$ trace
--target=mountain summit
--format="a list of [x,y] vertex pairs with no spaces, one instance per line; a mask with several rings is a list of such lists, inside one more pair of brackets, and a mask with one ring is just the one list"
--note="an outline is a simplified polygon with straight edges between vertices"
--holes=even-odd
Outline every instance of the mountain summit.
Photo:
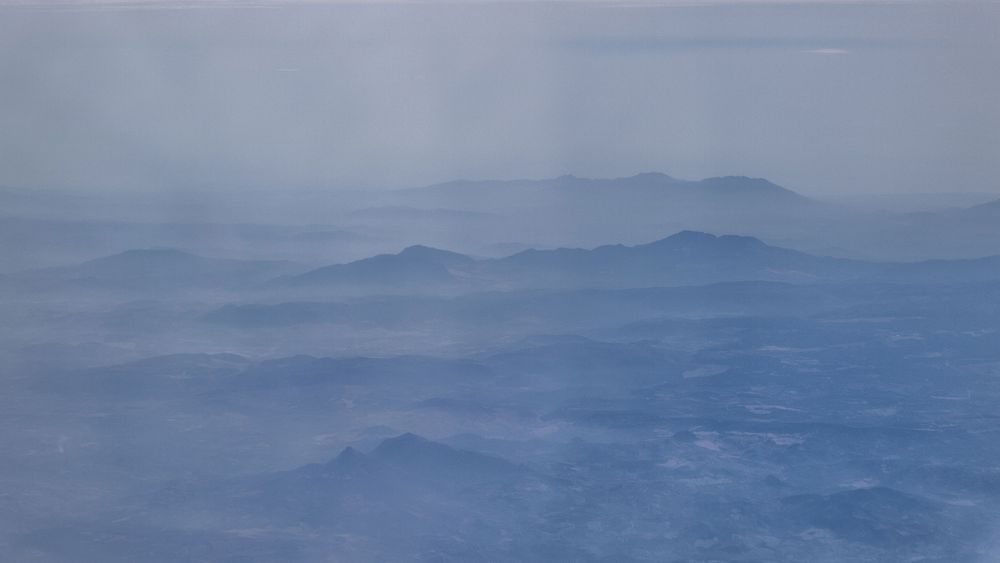
[[363,285],[385,287],[425,287],[455,282],[450,269],[473,262],[473,258],[457,253],[420,245],[413,245],[396,254],[383,254],[352,262],[322,267],[283,281],[283,284],[302,287],[315,286],[344,286]]

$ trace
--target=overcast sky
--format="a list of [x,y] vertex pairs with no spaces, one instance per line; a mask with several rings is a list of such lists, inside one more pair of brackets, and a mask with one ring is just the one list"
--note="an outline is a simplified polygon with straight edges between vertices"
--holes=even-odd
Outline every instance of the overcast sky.
[[1000,5],[993,3],[725,3],[697,6],[645,2],[356,4],[225,6],[205,3],[169,4],[72,4],[69,9],[21,3],[0,8],[0,185],[115,190],[365,187],[402,187],[459,178],[547,177],[568,173],[584,176],[619,176],[654,170],[689,178],[730,174],[763,176],[804,193],[971,191],[1000,191]]

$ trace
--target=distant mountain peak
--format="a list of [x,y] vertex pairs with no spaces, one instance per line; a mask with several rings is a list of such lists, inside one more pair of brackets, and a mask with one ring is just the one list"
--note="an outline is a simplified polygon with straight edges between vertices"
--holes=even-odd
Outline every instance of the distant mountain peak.
[[395,437],[384,439],[370,454],[376,458],[388,460],[405,460],[448,457],[467,453],[442,443],[433,441],[412,433],[408,432]]
[[285,281],[282,283],[301,284],[330,283],[351,284],[370,283],[393,284],[420,284],[454,281],[448,268],[473,262],[474,258],[458,253],[421,245],[414,245],[405,248],[397,254],[382,254],[343,264],[336,264],[315,269]]
[[354,456],[361,455],[360,452],[351,446],[346,446],[338,456],[338,458],[349,458]]
[[406,433],[401,435],[383,440],[371,453],[369,459],[382,463],[405,467],[409,470],[420,470],[435,478],[443,477],[454,480],[477,479],[511,473],[517,470],[516,466],[506,460],[486,454],[455,448],[443,443],[432,441],[412,433]]
[[364,461],[366,458],[365,454],[350,446],[344,448],[341,452],[332,462],[334,464],[340,466],[351,465],[355,465]]
[[380,451],[384,452],[403,447],[410,447],[420,445],[428,445],[433,443],[430,440],[409,432],[397,436],[383,440],[376,448],[376,452]]
[[446,458],[455,455],[458,451],[444,444],[432,441],[412,433],[408,432],[395,437],[385,439],[369,454],[376,459],[399,462],[407,461]]
[[451,251],[445,250],[423,245],[412,245],[403,249],[398,255],[413,258],[439,260],[444,259],[447,261],[471,261],[472,258],[462,254]]
[[641,172],[627,178],[625,179],[634,180],[650,180],[673,181],[676,179],[667,174],[656,171],[651,171],[649,172]]
[[790,197],[800,200],[808,199],[798,193],[778,185],[766,179],[743,176],[721,176],[706,178],[696,183],[699,189],[723,195],[766,195]]
[[690,230],[683,230],[668,236],[646,243],[636,245],[624,248],[650,249],[668,247],[702,247],[710,245],[719,239],[716,235],[700,231]]
[[717,240],[719,237],[713,234],[700,231],[690,230],[682,230],[661,240],[655,242],[663,242],[667,241],[676,242],[693,242],[697,243],[702,242],[708,242]]
[[700,182],[721,185],[726,185],[734,187],[761,186],[776,187],[780,187],[766,179],[762,178],[758,178],[740,175],[730,175],[726,176],[718,176],[705,178]]
[[441,250],[426,245],[416,244],[417,245],[412,245],[405,248],[400,252],[401,254],[408,253],[415,253],[431,251],[438,252]]
[[768,246],[762,241],[752,236],[728,235],[719,236],[709,233],[691,230],[684,230],[664,238],[638,247],[707,247],[741,249],[762,248]]

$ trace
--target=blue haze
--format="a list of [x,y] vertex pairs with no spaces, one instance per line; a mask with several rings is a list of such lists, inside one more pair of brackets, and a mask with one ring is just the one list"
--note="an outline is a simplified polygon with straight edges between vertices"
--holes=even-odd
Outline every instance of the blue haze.
[[993,562],[1000,558],[1000,222],[997,4],[977,3],[511,3],[189,3],[100,1],[0,3],[0,531],[0,561],[55,563],[288,562]]

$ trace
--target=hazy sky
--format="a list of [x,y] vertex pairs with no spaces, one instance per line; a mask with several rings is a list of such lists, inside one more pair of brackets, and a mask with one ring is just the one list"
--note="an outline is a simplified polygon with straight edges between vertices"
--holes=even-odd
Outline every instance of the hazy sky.
[[1000,3],[716,3],[696,7],[644,2],[479,3],[258,5],[176,4],[72,4],[68,10],[28,4],[0,9],[0,184],[136,190],[185,188],[410,186],[457,178],[545,177],[571,173],[582,176],[621,176],[654,169],[682,177],[739,174],[766,177],[805,193],[875,191],[1000,191]]

